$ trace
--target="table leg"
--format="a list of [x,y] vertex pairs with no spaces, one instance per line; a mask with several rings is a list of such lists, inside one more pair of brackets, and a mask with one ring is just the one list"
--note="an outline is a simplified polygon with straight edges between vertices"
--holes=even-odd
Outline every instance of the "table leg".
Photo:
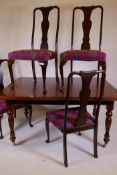
[[8,113],[7,111],[8,117],[8,121],[10,129],[10,139],[12,142],[14,146],[15,144],[15,138],[16,140],[14,129],[14,119],[12,105],[8,103],[7,102]]
[[102,146],[106,146],[110,140],[110,138],[109,140],[110,134],[109,133],[112,121],[112,111],[114,108],[114,101],[112,101],[112,102],[106,105],[107,112],[106,113],[105,127],[106,131],[104,136],[104,140],[105,144]]

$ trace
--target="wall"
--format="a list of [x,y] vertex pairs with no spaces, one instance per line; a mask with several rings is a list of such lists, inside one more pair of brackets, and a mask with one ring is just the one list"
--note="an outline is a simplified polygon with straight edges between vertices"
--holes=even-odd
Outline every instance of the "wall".
[[[102,5],[104,8],[104,15],[103,34],[102,49],[108,54],[107,61],[107,78],[117,89],[117,80],[116,76],[117,70],[117,57],[116,59],[117,51],[116,47],[117,43],[117,11],[116,9],[117,5],[117,1],[115,0],[77,0],[21,0],[0,0],[0,58],[5,59],[3,58],[8,58],[8,52],[18,49],[26,49],[30,48],[30,43],[32,24],[32,11],[34,7],[40,6],[57,5],[60,7],[61,11],[60,34],[59,32],[59,53],[66,49],[70,49],[70,41],[71,23],[71,19],[72,11],[73,7],[77,6],[86,5]],[[28,76],[32,76],[31,67],[29,62],[22,63],[17,61],[14,67],[15,77],[21,76],[23,75]],[[74,68],[75,70],[91,68],[91,66],[85,64],[81,65],[81,63],[76,63]],[[48,68],[47,75],[50,76],[54,76],[54,66],[52,62],[51,62]],[[5,81],[6,85],[10,81],[7,68],[4,63],[3,70],[5,75]],[[69,63],[65,67],[65,76],[67,76],[69,71]],[[38,76],[42,76],[41,75],[40,67],[37,66]]]

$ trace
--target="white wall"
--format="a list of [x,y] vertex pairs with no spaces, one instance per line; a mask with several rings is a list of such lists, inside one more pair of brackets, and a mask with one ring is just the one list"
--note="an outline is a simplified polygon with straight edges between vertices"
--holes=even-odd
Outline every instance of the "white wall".
[[[61,10],[60,29],[59,36],[59,53],[66,49],[70,49],[70,41],[71,23],[71,19],[72,11],[73,7],[77,6],[86,5],[102,5],[104,8],[104,17],[103,32],[102,49],[108,54],[107,61],[107,78],[117,89],[117,80],[116,76],[117,70],[117,57],[116,59],[117,51],[117,9],[116,11],[117,5],[117,0],[19,0],[0,0],[0,58],[8,58],[8,52],[19,49],[25,49],[30,48],[30,43],[32,24],[32,12],[33,8],[39,6],[58,5]],[[23,75],[28,76],[32,76],[31,67],[29,62],[22,63],[17,61],[14,67],[15,76],[21,76]],[[91,68],[90,65],[75,63],[75,70]],[[47,76],[54,76],[54,66],[52,62],[48,66]],[[3,70],[5,75],[5,81],[6,85],[9,81],[8,71],[5,64]],[[67,76],[69,71],[69,63],[65,67],[65,76]],[[38,71],[39,76],[41,76],[41,70],[39,66]]]

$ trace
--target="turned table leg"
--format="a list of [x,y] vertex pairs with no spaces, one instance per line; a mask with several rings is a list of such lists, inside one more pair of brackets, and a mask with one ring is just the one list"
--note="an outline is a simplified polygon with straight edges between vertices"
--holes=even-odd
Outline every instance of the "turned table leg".
[[13,113],[12,104],[7,103],[8,113],[7,111],[8,117],[8,121],[10,129],[10,139],[12,142],[14,146],[15,144],[15,138],[16,140],[14,129],[14,118]]
[[102,146],[106,146],[110,140],[110,138],[109,140],[110,134],[109,133],[112,121],[112,111],[114,108],[114,101],[112,101],[112,102],[106,105],[107,112],[106,113],[105,127],[106,131],[104,136],[104,140],[105,144]]

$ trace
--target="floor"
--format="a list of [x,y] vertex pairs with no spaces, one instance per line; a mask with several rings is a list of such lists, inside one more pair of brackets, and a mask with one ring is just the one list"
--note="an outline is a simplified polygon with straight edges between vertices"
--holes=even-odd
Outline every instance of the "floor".
[[50,129],[51,135],[51,140],[52,140],[50,144],[45,143],[46,138],[45,123],[44,124],[45,112],[53,107],[45,106],[33,106],[33,121],[34,127],[30,128],[22,110],[17,111],[17,117],[15,120],[16,142],[16,146],[12,145],[9,139],[9,129],[7,121],[7,115],[5,115],[2,121],[3,127],[4,139],[0,141],[0,174],[3,175],[40,175],[38,174],[46,175],[44,174],[53,175],[58,175],[63,174],[72,175],[70,174],[76,175],[80,174],[85,175],[85,174],[90,175],[94,174],[97,175],[117,175],[117,126],[116,128],[117,120],[117,102],[115,105],[115,109],[113,112],[113,121],[111,129],[110,138],[111,140],[105,149],[101,146],[103,143],[103,136],[105,131],[104,127],[105,123],[105,109],[103,106],[101,109],[99,123],[98,149],[99,156],[97,160],[93,156],[92,131],[86,131],[82,132],[82,137],[76,134],[72,134],[68,136],[68,153],[69,167],[65,168],[63,165],[63,156],[62,137],[61,133],[57,130],[51,125]]

